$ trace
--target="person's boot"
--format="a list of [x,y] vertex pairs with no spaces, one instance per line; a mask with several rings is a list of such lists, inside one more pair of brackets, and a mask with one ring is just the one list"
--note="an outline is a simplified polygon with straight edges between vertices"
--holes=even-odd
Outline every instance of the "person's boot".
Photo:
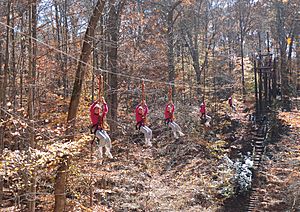
[[146,146],[147,146],[151,147],[152,145],[151,140],[150,142],[150,138],[146,138],[145,141]]
[[99,153],[99,159],[102,159],[103,157],[103,149],[102,148],[104,147],[99,147],[99,151],[98,149]]
[[176,132],[173,132],[174,137],[176,140],[179,139],[178,134],[177,136]]
[[108,158],[112,159],[113,157],[110,151],[110,150],[111,149],[106,147],[106,151],[105,154]]
[[180,137],[185,136],[185,134],[180,131],[178,132]]

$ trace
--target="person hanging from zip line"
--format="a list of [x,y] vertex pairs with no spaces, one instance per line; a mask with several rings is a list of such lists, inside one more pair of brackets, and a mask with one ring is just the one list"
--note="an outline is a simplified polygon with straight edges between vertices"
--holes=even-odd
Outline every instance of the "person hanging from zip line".
[[229,107],[233,110],[232,111],[236,112],[236,107],[233,103],[233,99],[231,95],[228,99],[228,103]]
[[137,105],[135,110],[136,118],[136,129],[140,131],[144,134],[145,138],[145,144],[148,146],[152,146],[151,140],[152,138],[152,131],[147,125],[146,127],[147,121],[147,115],[149,110],[145,100],[144,89],[144,81],[142,84],[142,99],[141,103]]
[[206,105],[204,99],[200,105],[200,112],[199,110],[200,114],[200,119],[204,119],[206,114]]
[[99,99],[94,102],[90,107],[90,113],[91,127],[91,131],[95,136],[98,140],[97,144],[99,148],[99,158],[102,159],[103,157],[103,147],[105,147],[105,154],[107,157],[112,159],[113,157],[111,153],[112,143],[111,145],[111,140],[105,129],[106,122],[105,121],[106,115],[108,111],[108,107],[106,102],[104,98],[101,94],[101,89],[100,89],[103,85],[103,79],[101,75],[99,86]]
[[174,120],[175,117],[174,116],[175,107],[172,100],[172,88],[170,85],[169,92],[169,99],[167,104],[165,108],[164,114],[165,118],[165,124],[172,129],[173,134],[175,139],[177,139],[179,138],[177,134],[178,132],[179,136],[184,136],[185,134],[183,133],[181,128]]
[[210,127],[210,125],[211,117],[207,115],[206,110],[206,105],[204,100],[204,96],[203,95],[202,103],[200,105],[199,115],[202,123],[204,123],[206,127]]

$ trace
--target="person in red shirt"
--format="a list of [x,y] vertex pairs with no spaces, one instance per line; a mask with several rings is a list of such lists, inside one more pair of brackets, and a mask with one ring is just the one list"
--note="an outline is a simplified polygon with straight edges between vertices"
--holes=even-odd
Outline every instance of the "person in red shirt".
[[236,108],[234,104],[233,105],[233,100],[231,95],[228,99],[228,104],[230,108],[234,111],[236,111]]
[[206,127],[210,127],[211,116],[210,118],[210,116],[206,114],[206,105],[204,100],[203,100],[200,106],[200,108],[199,112],[201,121],[203,121],[203,123],[204,123]]
[[200,114],[200,118],[202,119],[205,119],[206,113],[206,105],[204,101],[203,101],[200,106],[200,112],[199,110]]
[[104,128],[104,122],[106,115],[108,111],[108,107],[106,103],[104,98],[102,97],[101,101],[98,100],[93,103],[90,107],[90,118],[92,125],[92,131],[98,139],[99,140],[98,144],[99,148],[99,155],[101,159],[103,156],[103,148],[104,146],[106,150],[105,153],[109,158],[113,158],[113,157],[110,151],[112,147],[111,142],[111,140]]
[[164,114],[165,116],[165,123],[172,129],[175,139],[177,139],[179,138],[177,134],[178,132],[179,136],[184,136],[184,133],[182,133],[182,129],[180,127],[177,123],[175,123],[174,119],[174,115],[175,107],[171,99],[166,106]]
[[152,130],[147,126],[146,125],[146,118],[149,110],[147,105],[145,101],[146,100],[142,100],[142,102],[138,105],[137,106],[135,110],[136,116],[136,128],[143,133],[144,133],[145,137],[145,142],[147,146],[152,146],[151,141],[150,141],[152,137]]

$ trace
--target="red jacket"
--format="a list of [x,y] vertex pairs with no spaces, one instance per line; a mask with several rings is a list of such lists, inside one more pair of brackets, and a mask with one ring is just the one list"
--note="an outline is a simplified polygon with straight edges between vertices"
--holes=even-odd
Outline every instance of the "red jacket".
[[205,114],[206,112],[206,106],[204,100],[200,106],[200,113]]
[[[168,103],[165,108],[165,113],[164,111],[165,119],[168,119],[173,120],[173,116],[175,109],[175,107],[173,103]],[[171,110],[169,112],[168,107],[171,106]]]
[[232,97],[229,97],[228,102],[229,105],[232,106]]
[[[143,107],[140,103],[136,108],[135,110],[136,114],[136,122],[141,124],[144,125],[145,119],[147,115],[148,111],[148,106],[145,104]],[[142,107],[143,108],[143,112],[141,115],[139,112],[139,107]]]
[[100,104],[99,106],[98,101],[95,101],[90,107],[90,119],[92,123],[92,125],[96,125],[98,122],[99,117],[100,119],[100,123],[99,123],[98,127],[102,127],[103,122],[106,115],[108,111],[108,107],[106,103],[103,103],[102,108],[102,113],[100,118],[99,116],[99,114],[95,114],[94,112],[95,108],[100,107]]

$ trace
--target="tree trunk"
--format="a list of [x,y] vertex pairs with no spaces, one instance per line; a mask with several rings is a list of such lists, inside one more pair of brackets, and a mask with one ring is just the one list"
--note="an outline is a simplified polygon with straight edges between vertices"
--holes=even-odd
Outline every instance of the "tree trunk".
[[[5,53],[4,70],[4,74],[2,71],[2,52],[1,50],[0,57],[0,72],[1,76],[0,95],[0,101],[1,107],[5,109],[6,105],[6,100],[7,84],[9,69],[9,52],[10,32],[10,28],[6,26],[6,38]],[[0,128],[0,152],[1,157],[0,158],[3,162],[2,155],[4,148],[4,136],[5,130],[3,125],[1,125]],[[0,206],[4,205],[3,204],[3,190],[4,184],[3,177],[1,174],[0,179]],[[10,0],[9,0],[7,4],[8,11],[7,18],[7,25],[10,26],[10,12],[11,4]],[[5,121],[6,120],[6,116],[3,110],[1,110],[0,113],[0,118]],[[0,42],[0,47],[2,47],[2,39]]]
[[197,85],[196,91],[198,98],[201,94],[201,87],[200,89],[201,83],[201,72],[199,59],[198,40],[199,35],[197,26],[196,25],[196,18],[194,18],[195,22],[193,28],[193,33],[195,34],[191,34],[186,28],[185,32],[187,36],[186,42],[188,45],[189,51],[193,62],[193,66],[196,76],[196,87]]
[[92,49],[92,42],[94,37],[95,29],[100,17],[104,7],[105,0],[98,0],[98,1],[92,15],[88,26],[85,35],[84,39],[81,53],[80,58],[76,72],[75,80],[74,84],[70,103],[68,113],[67,121],[69,125],[69,129],[75,127],[76,119],[78,108],[81,93],[82,89],[82,85],[84,80],[86,63],[87,63],[91,53]]
[[[298,67],[299,69],[300,65],[300,45],[298,41],[296,44],[296,67]],[[298,92],[298,96],[300,96],[300,71],[298,70],[296,74],[297,74],[297,80],[296,84],[297,83],[296,87]]]
[[288,50],[287,63],[289,75],[289,84],[293,86],[294,82],[293,81],[292,60],[293,45],[294,41],[294,37],[293,33],[291,33],[290,38],[291,38],[291,42],[288,46]]
[[[64,66],[62,53],[61,53],[61,15],[59,15],[59,6],[57,1],[56,0],[54,1],[55,15],[55,20],[56,38],[57,43],[56,47],[60,52],[56,52],[57,68],[59,67],[60,72],[63,73],[64,73]],[[59,91],[62,84],[61,81],[61,77],[59,77],[58,79],[58,83]]]
[[[23,80],[24,76],[23,75],[24,71],[23,70],[25,63],[24,55],[25,49],[25,42],[23,38],[21,41],[21,49],[20,58],[21,56],[20,60],[21,60],[19,71],[20,69],[20,86],[19,90],[20,94],[20,107],[23,107]],[[24,33],[24,14],[22,14],[21,19],[21,32]]]
[[175,95],[175,84],[174,86],[175,80],[175,73],[174,54],[174,24],[178,16],[174,18],[174,12],[177,6],[181,4],[183,2],[180,0],[178,1],[177,1],[169,8],[168,8],[166,16],[167,26],[167,48],[168,68],[168,81],[173,84],[172,87],[172,96],[174,99]]
[[[6,95],[8,79],[9,67],[9,63],[10,59],[9,55],[10,51],[9,53],[10,34],[10,29],[8,26],[6,29],[6,38],[5,55],[4,68],[4,72],[3,85],[2,83],[3,88],[0,90],[2,90],[2,94],[1,99],[4,103],[4,107],[5,105]],[[7,19],[7,25],[10,26],[10,12],[11,4],[10,0],[8,2],[8,7],[7,5],[8,10]]]
[[[67,18],[68,4],[68,0],[65,0],[64,3],[64,13],[63,17],[64,25],[62,35],[63,33],[63,51],[67,54],[68,52],[68,22]],[[68,63],[68,59],[67,55],[65,55],[61,56],[63,57],[64,70],[63,75],[63,80],[64,94],[64,98],[68,97]]]
[[[105,2],[105,0],[98,0],[98,1],[94,9],[87,28],[84,39],[81,53],[80,58],[76,72],[76,76],[75,80],[71,99],[68,114],[67,122],[70,128],[67,130],[67,134],[72,140],[75,136],[69,136],[70,129],[75,129],[75,122],[78,109],[79,102],[82,89],[82,86],[84,79],[86,63],[87,63],[91,53],[92,47],[92,40],[93,42],[96,27],[103,10]],[[58,170],[55,180],[55,205],[54,212],[60,212],[65,211],[66,198],[65,191],[66,186],[67,172],[69,168],[70,160],[66,154],[62,159],[60,164]]]
[[[174,58],[174,41],[173,22],[173,11],[175,10],[170,10],[167,16],[167,27],[168,25],[167,34],[167,49],[168,67],[168,80],[170,83],[174,83],[175,81],[175,77]],[[172,85],[172,96],[174,99],[175,93],[175,85]]]
[[[3,98],[2,100],[2,96],[4,92],[5,87],[2,87],[4,85],[3,78],[3,72],[2,67],[3,61],[2,46],[2,42],[4,41],[0,40],[0,83],[1,81],[0,89],[1,87],[0,95],[0,103],[3,108],[5,104],[5,102]],[[4,127],[2,124],[0,127],[0,160],[3,161],[2,154],[3,156],[4,144]],[[4,206],[3,205],[3,188],[4,184],[3,177],[4,176],[0,175],[0,207]],[[1,110],[0,111],[0,118],[4,120],[5,116],[4,118],[5,113]]]
[[54,211],[57,212],[61,212],[65,211],[66,199],[66,193],[65,195],[66,190],[67,176],[67,171],[69,168],[70,159],[69,156],[65,155],[61,158],[61,161],[59,165],[55,179],[55,189],[54,194],[55,192],[55,202]]
[[[33,1],[30,7],[29,16],[29,28],[31,37],[29,39],[29,51],[28,49],[29,55],[29,80],[30,84],[29,88],[28,105],[28,114],[29,120],[32,120],[31,127],[32,130],[29,131],[30,135],[30,146],[31,148],[35,148],[35,140],[34,123],[33,121],[35,112],[34,108],[35,104],[34,105],[35,99],[35,91],[36,69],[36,64],[37,44],[36,40],[37,34],[36,36],[37,22],[37,8],[36,1]],[[29,205],[29,210],[30,212],[34,212],[35,211],[36,203],[35,199],[36,197],[36,185],[35,174],[34,172],[30,178],[30,186]]]
[[11,19],[11,28],[12,26],[11,33],[11,41],[12,45],[11,60],[12,76],[12,81],[11,94],[10,101],[13,102],[13,108],[15,111],[16,107],[16,97],[17,95],[16,90],[17,92],[16,85],[16,67],[15,54],[16,42],[15,37],[15,33],[14,26],[15,28],[14,21],[14,6],[12,2],[11,11],[12,16]]
[[287,65],[286,42],[286,37],[284,27],[284,6],[282,2],[277,2],[277,30],[279,41],[280,61],[280,68],[281,82],[282,96],[283,110],[291,111],[289,96],[288,75]]
[[111,88],[111,92],[109,93],[108,97],[110,108],[109,113],[111,121],[110,123],[111,131],[114,132],[117,130],[118,104],[118,78],[116,74],[113,73],[119,73],[118,72],[118,66],[117,62],[118,54],[119,29],[120,25],[120,18],[122,10],[126,1],[127,0],[122,0],[124,1],[120,1],[118,5],[111,3],[110,6],[108,24],[109,41],[110,45],[108,47],[108,68],[112,73],[109,73],[108,81]]
[[243,26],[241,14],[240,13],[240,18],[239,22],[240,28],[240,44],[241,58],[242,80],[242,90],[243,98],[244,98],[246,93],[245,86],[244,68],[244,47],[243,45],[244,39]]
[[111,131],[115,132],[117,128],[116,122],[117,124],[117,114],[118,100],[117,95],[118,83],[118,79],[116,74],[112,74],[118,72],[117,67],[117,63],[118,49],[117,45],[118,39],[118,25],[117,27],[118,21],[117,12],[114,5],[111,5],[108,23],[109,43],[110,43],[108,47],[108,69],[113,73],[109,73],[108,80],[108,82],[111,88],[111,90],[108,94],[108,100],[110,107],[109,113],[111,121],[110,123]]

